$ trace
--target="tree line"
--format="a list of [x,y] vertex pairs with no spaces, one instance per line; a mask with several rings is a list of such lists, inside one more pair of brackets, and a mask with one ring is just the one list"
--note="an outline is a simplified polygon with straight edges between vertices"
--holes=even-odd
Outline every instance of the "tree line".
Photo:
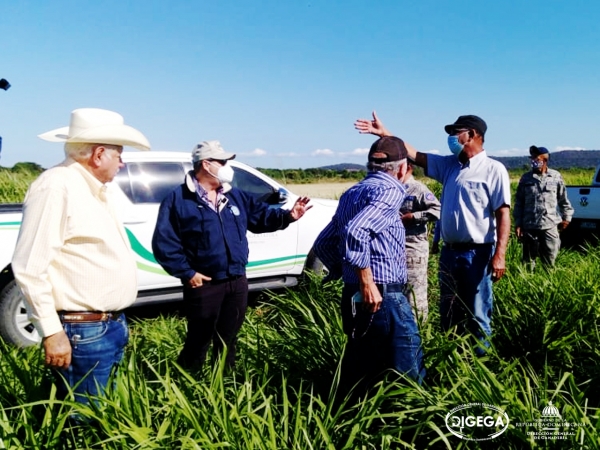
[[321,182],[356,181],[363,179],[366,173],[366,168],[362,170],[337,170],[320,168],[296,169],[278,169],[258,168],[256,169],[269,177],[284,183],[295,183],[299,184]]

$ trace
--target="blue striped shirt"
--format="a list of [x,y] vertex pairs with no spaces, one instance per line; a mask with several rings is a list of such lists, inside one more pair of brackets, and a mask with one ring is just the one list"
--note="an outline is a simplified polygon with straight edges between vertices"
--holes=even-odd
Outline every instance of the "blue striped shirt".
[[315,253],[327,268],[339,275],[340,264],[344,283],[359,283],[355,269],[371,268],[374,280],[376,284],[406,283],[407,279],[405,244],[405,229],[399,215],[406,193],[404,186],[396,179],[384,172],[369,172],[365,178],[345,192],[340,198],[337,210],[328,226],[320,233],[314,245]]

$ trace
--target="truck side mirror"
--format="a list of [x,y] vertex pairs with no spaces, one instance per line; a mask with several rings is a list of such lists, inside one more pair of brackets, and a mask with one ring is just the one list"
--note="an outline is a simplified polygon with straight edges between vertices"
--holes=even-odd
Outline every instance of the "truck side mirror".
[[279,188],[278,191],[278,203],[283,204],[287,202],[289,197],[289,193],[286,189],[282,188]]

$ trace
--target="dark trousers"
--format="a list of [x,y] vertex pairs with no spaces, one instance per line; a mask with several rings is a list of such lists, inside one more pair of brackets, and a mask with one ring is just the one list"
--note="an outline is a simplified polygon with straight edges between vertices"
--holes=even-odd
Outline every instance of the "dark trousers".
[[183,349],[178,358],[178,363],[187,369],[200,370],[204,362],[211,342],[213,343],[213,357],[218,358],[225,344],[227,351],[226,363],[231,369],[235,363],[237,334],[243,323],[247,307],[248,291],[248,282],[245,276],[223,280],[206,282],[199,288],[193,288],[184,287],[184,299],[186,316],[188,321],[188,330]]

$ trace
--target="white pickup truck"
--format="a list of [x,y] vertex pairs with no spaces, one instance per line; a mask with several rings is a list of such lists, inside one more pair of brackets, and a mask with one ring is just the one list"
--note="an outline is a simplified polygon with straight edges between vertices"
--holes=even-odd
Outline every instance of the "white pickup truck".
[[[160,201],[172,190],[183,182],[185,173],[192,169],[190,154],[186,153],[166,152],[124,152],[122,156],[125,166],[118,174],[111,187],[116,192],[118,213],[124,225],[137,261],[138,273],[138,297],[134,305],[156,302],[163,302],[181,299],[181,281],[167,274],[156,261],[152,253],[151,243]],[[285,230],[261,234],[248,233],[250,252],[247,268],[250,290],[260,290],[294,286],[306,268],[319,272],[323,267],[311,251],[315,238],[331,219],[337,206],[337,200],[311,199],[312,206],[302,219],[289,225]],[[21,221],[21,204],[2,204],[0,208],[0,302],[0,335],[8,342],[23,346],[39,342],[40,337],[28,318],[22,292],[15,283],[10,264],[17,238]],[[297,197],[276,182],[255,169],[233,160],[231,164],[235,173],[233,186],[254,194],[276,208],[291,208]]]
[[577,246],[589,241],[597,241],[600,236],[600,164],[594,174],[591,185],[579,186],[566,186],[567,195],[574,209],[574,214],[571,223],[566,230],[561,233],[561,241],[564,246]]

